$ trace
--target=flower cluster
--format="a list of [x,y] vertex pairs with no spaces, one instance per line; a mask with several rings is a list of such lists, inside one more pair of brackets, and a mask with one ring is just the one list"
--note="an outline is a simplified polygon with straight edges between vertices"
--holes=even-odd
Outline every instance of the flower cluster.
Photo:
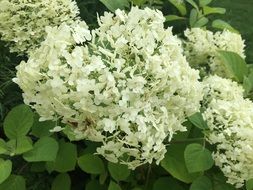
[[233,81],[229,79],[222,78],[216,75],[215,75],[205,78],[202,83],[203,83],[204,88],[203,90],[204,92],[204,96],[203,103],[204,101],[204,106],[210,103],[213,99],[217,99],[229,101],[233,101],[233,100],[242,98],[243,96],[244,91],[241,85],[240,85],[236,82]]
[[[17,68],[17,78],[13,80],[22,88],[25,103],[31,105],[40,115],[42,120],[60,119],[71,127],[73,133],[78,140],[83,138],[103,143],[96,151],[112,162],[120,162],[127,165],[132,169],[144,163],[151,163],[154,159],[158,163],[162,160],[166,151],[165,140],[170,141],[174,133],[186,130],[182,124],[186,117],[198,111],[202,97],[202,84],[198,81],[199,75],[198,71],[191,68],[184,57],[181,41],[172,34],[171,28],[165,29],[163,23],[165,19],[161,12],[147,8],[143,10],[133,7],[128,14],[118,9],[115,14],[107,13],[99,18],[99,27],[91,32],[91,37],[84,26],[77,25],[68,26],[64,24],[59,27],[47,27],[47,37],[39,49],[32,53],[28,61],[20,64]],[[92,38],[90,42],[85,45],[84,41]]]
[[204,117],[209,127],[207,134],[207,140],[212,144],[216,145],[216,150],[213,154],[213,157],[217,166],[220,167],[224,174],[228,179],[228,183],[235,185],[238,188],[243,186],[245,180],[253,179],[253,137],[252,139],[253,131],[253,103],[249,100],[243,98],[243,89],[233,81],[215,76],[210,76],[203,82],[207,101],[206,109],[203,114]]
[[0,35],[2,40],[7,42],[10,48],[10,52],[16,52],[22,54],[31,51],[40,45],[40,44],[44,39],[46,34],[45,29],[46,26],[57,26],[64,22],[70,23],[77,18],[79,11],[75,1],[69,0],[0,0]]
[[199,28],[195,28],[191,29],[188,29],[184,32],[186,39],[184,43],[184,48],[185,54],[190,64],[194,67],[199,68],[207,66],[210,68],[210,72],[224,77],[225,72],[226,74],[225,68],[220,60],[218,50],[230,51],[239,54],[243,58],[245,58],[244,50],[245,46],[244,41],[241,36],[242,35],[225,30],[222,32],[218,32],[214,33],[210,31]]

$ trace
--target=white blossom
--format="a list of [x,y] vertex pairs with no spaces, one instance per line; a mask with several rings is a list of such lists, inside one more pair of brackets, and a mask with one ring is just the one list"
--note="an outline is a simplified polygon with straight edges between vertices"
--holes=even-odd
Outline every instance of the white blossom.
[[41,47],[31,54],[29,60],[20,64],[17,68],[17,76],[14,80],[22,88],[25,103],[31,105],[40,115],[42,120],[61,119],[63,123],[70,125],[77,139],[82,138],[103,143],[96,151],[112,162],[119,162],[128,165],[132,170],[141,164],[155,162],[159,163],[163,158],[166,151],[165,141],[169,141],[176,132],[186,130],[182,124],[188,116],[198,111],[203,94],[198,71],[191,68],[183,55],[183,51],[180,40],[172,34],[172,28],[164,29],[163,23],[165,19],[160,11],[147,8],[142,10],[134,6],[128,14],[121,10],[117,10],[115,16],[111,13],[106,13],[98,19],[99,25],[98,29],[92,31],[92,38],[90,42],[85,44],[80,44],[80,39],[90,40],[90,34],[86,31],[81,34],[74,31],[81,25],[71,26],[64,24],[59,27],[47,27],[47,39],[42,43]]
[[243,58],[245,58],[244,48],[245,48],[244,40],[242,38],[240,34],[235,33],[225,30],[222,32],[218,32],[214,33],[210,31],[199,28],[191,28],[193,29],[188,29],[184,32],[186,39],[184,42],[184,51],[188,61],[194,67],[201,69],[206,66],[208,66],[211,74],[215,74],[224,77],[230,74],[226,70],[220,58],[218,51],[221,50],[233,52],[239,54]]
[[78,17],[79,11],[75,1],[69,0],[0,0],[0,32],[1,40],[6,41],[9,47],[11,52],[16,52],[20,54],[26,53],[32,51],[39,46],[44,39],[46,34],[45,29],[46,26],[57,26],[64,22],[70,23],[74,20],[79,19]]
[[227,79],[220,78],[216,76],[211,76],[204,81],[205,100],[207,99],[206,109],[202,115],[207,122],[209,129],[206,134],[207,140],[212,144],[216,145],[216,149],[213,154],[213,156],[215,163],[222,171],[228,179],[227,182],[234,185],[238,188],[242,187],[245,181],[253,178],[253,114],[253,102],[243,98],[243,90],[238,84]]
[[229,101],[234,101],[232,100],[238,99],[243,97],[244,90],[241,85],[240,85],[236,82],[235,82],[230,79],[228,79],[222,78],[216,75],[212,75],[207,77],[202,81],[202,83],[204,87],[204,100],[205,104],[206,104],[210,103],[213,99],[217,99]]

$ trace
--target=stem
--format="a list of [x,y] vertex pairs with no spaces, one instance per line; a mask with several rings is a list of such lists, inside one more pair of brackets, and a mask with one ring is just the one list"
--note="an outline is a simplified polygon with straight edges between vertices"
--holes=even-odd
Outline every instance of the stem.
[[154,0],[149,0],[149,5],[151,8],[152,4],[153,6]]
[[145,189],[147,189],[149,182],[150,175],[152,167],[151,164],[149,164],[148,171],[147,173],[145,185]]
[[202,141],[206,139],[203,137],[201,138],[193,138],[181,140],[176,140],[172,141],[167,145],[172,144],[176,144],[189,142]]
[[205,138],[206,139],[205,137],[207,136],[204,136],[203,143],[203,148],[205,148],[206,142]]
[[30,164],[26,163],[18,170],[18,172],[16,173],[21,174],[24,169]]

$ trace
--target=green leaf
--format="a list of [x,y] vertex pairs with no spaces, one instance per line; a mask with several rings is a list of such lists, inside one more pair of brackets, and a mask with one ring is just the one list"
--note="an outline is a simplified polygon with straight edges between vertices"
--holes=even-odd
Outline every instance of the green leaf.
[[[248,77],[244,77],[243,83],[243,87],[245,91],[246,96],[251,92],[253,88],[253,84],[251,79]],[[4,149],[3,148],[2,150],[0,146],[0,153],[3,151],[4,153]]]
[[40,116],[36,115],[34,121],[34,125],[33,123],[31,134],[39,138],[46,136],[51,136],[53,133],[49,131],[49,130],[53,129],[56,125],[56,123],[52,121],[45,121],[41,122],[39,121],[39,117]]
[[246,181],[246,189],[249,190],[253,190],[253,179],[249,179],[251,180]]
[[204,121],[202,114],[199,112],[198,112],[194,114],[189,117],[188,118],[188,119],[192,124],[200,129],[204,130],[208,129],[208,125],[207,125],[206,121]]
[[71,180],[68,174],[64,173],[57,175],[52,184],[51,190],[71,190]]
[[207,6],[203,7],[203,9],[204,15],[215,14],[225,14],[226,10],[226,9],[218,7],[210,7]]
[[32,140],[28,137],[24,137],[26,136],[22,137],[18,137],[16,141],[17,141],[17,144],[15,152],[16,156],[18,154],[22,154],[32,149],[33,148],[32,144]]
[[161,177],[159,178],[155,181],[153,186],[153,190],[167,190],[171,189],[176,190],[184,190],[184,188],[183,187],[179,185],[178,181],[177,181],[174,179],[170,177]]
[[199,3],[200,7],[203,7],[211,3],[213,1],[211,0],[199,0]]
[[225,67],[228,77],[230,77],[236,80],[237,82],[242,83],[244,79],[244,75],[245,77],[248,73],[248,68],[246,63],[245,60],[236,53],[227,51],[219,51],[219,53],[222,63]]
[[208,22],[209,21],[206,17],[202,17],[196,21],[193,26],[194,27],[201,27],[205,26]]
[[249,179],[251,180],[246,181],[246,189],[249,190],[253,190],[253,179]]
[[40,139],[34,144],[34,148],[31,151],[27,152],[23,155],[23,157],[26,161],[31,162],[50,161],[54,161],[56,158],[57,153],[59,148],[58,144],[56,140],[50,137],[44,137]]
[[235,188],[234,189],[233,185],[225,183],[221,183],[217,182],[216,183],[213,188],[213,190],[239,190]]
[[236,190],[236,189],[233,185],[226,183],[227,179],[224,175],[225,174],[216,172],[212,175],[213,189],[211,190]]
[[22,154],[32,149],[33,148],[32,144],[32,140],[28,137],[24,136],[22,137],[17,137],[17,139],[13,139],[7,142],[7,145],[9,150],[9,154],[12,156]]
[[99,178],[99,182],[100,184],[104,184],[105,183],[108,176],[108,172],[106,170],[104,173],[100,174]]
[[185,150],[184,155],[186,166],[189,172],[193,173],[194,172],[201,172],[209,169],[213,166],[214,162],[212,158],[211,152],[207,149],[199,144],[194,143],[189,145],[188,145]]
[[239,33],[236,29],[234,29],[231,25],[224,21],[219,19],[217,19],[212,22],[212,27],[223,30],[226,29],[232,32]]
[[16,175],[11,175],[8,179],[1,184],[0,185],[0,189],[3,190],[26,190],[26,187],[25,180],[22,176]]
[[245,92],[246,96],[250,94],[251,91],[252,93],[253,89],[253,72],[251,72],[248,76],[244,77],[243,84],[243,85]]
[[201,176],[198,178],[191,184],[190,189],[191,190],[212,190],[212,183],[210,179],[208,177],[204,176]]
[[186,18],[185,17],[181,17],[176,15],[167,15],[166,17],[165,15],[166,21],[170,21],[181,20],[185,20]]
[[9,160],[4,161],[4,160],[0,158],[0,184],[4,182],[10,175],[12,170],[12,162]]
[[71,143],[64,142],[64,140],[60,140],[62,141],[59,141],[59,149],[55,161],[51,162],[47,162],[47,168],[50,168],[50,170],[54,170],[61,173],[71,171],[75,169],[75,167],[77,159],[77,152],[76,145]]
[[121,181],[127,179],[127,178],[130,174],[130,171],[126,165],[111,163],[112,162],[108,162],[108,169],[110,174],[113,178],[114,179],[117,181]]
[[85,188],[85,190],[106,190],[108,189],[103,186],[104,185],[98,184],[100,183],[96,180],[92,180],[88,183],[87,184]]
[[92,174],[100,174],[104,173],[105,169],[103,161],[96,155],[90,154],[86,154],[78,158],[78,164],[81,169],[87,173]]
[[249,179],[251,180],[247,180],[246,183],[246,189],[249,190],[253,190],[253,179]]
[[147,0],[130,0],[132,1],[134,5],[140,6],[144,4]]
[[169,2],[175,6],[180,13],[181,15],[185,16],[187,13],[186,5],[185,5],[184,1],[172,0],[168,0]]
[[100,0],[100,2],[102,2],[109,10],[113,12],[118,9],[126,9],[124,8],[129,7],[129,1],[127,0]]
[[196,9],[192,9],[190,13],[190,19],[189,17],[190,21],[190,26],[193,27],[194,27],[194,25],[197,21],[198,17],[198,13]]
[[17,141],[16,139],[11,139],[13,140],[9,140],[6,144],[7,150],[6,154],[11,155],[9,156],[13,156],[17,153],[15,153],[16,149]]
[[16,139],[17,137],[24,136],[28,133],[33,124],[33,113],[29,106],[23,104],[15,107],[9,112],[4,121],[4,131],[6,136],[10,139]]
[[193,6],[196,10],[198,10],[198,6],[195,2],[194,0],[186,0],[186,2],[187,2]]
[[166,155],[165,153],[165,157],[161,162],[161,166],[175,178],[186,183],[190,183],[200,175],[197,173],[193,174],[189,173],[186,167],[184,157],[184,150],[186,145],[182,144],[178,144],[176,145],[170,145],[168,149]]
[[109,186],[108,190],[121,190],[120,186],[114,182],[112,181],[111,180]]
[[4,140],[0,138],[0,154],[3,154],[7,152],[7,151],[6,147],[7,149],[6,145],[7,146],[5,141]]

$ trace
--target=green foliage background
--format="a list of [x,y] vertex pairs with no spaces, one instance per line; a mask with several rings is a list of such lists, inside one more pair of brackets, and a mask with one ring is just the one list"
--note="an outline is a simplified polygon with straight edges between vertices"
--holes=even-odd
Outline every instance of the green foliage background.
[[253,21],[252,17],[253,11],[253,1],[251,0],[214,0],[213,4],[222,7],[226,8],[227,12],[223,15],[219,15],[218,17],[223,19],[227,21],[241,33],[243,37],[246,41],[246,46],[247,62],[249,63],[253,63]]

